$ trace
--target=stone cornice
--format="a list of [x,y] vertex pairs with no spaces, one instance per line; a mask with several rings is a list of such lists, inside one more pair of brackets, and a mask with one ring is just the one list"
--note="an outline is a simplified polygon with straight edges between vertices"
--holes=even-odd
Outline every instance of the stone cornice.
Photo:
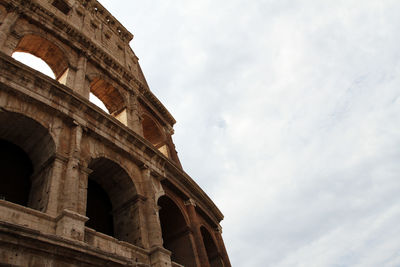
[[69,217],[79,221],[85,222],[89,220],[89,218],[80,214],[76,212],[65,209],[55,218],[56,223],[64,217]]
[[168,122],[171,126],[175,124],[177,122],[176,121],[166,108],[164,106],[161,102],[149,89],[145,88],[142,85],[141,87],[140,85],[139,90],[144,97],[145,99],[149,100],[150,103],[156,107],[159,114],[161,114],[161,118],[166,118]]
[[110,27],[124,42],[128,44],[133,38],[133,34],[128,31],[121,23],[96,0],[79,0],[79,1],[83,7],[85,7],[87,11],[91,12],[96,14],[99,19],[100,19]]

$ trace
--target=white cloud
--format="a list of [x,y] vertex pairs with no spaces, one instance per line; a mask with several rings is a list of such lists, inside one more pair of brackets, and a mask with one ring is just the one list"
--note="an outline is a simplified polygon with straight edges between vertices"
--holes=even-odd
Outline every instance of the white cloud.
[[177,119],[174,139],[184,168],[212,198],[225,214],[223,235],[233,266],[396,266],[400,264],[399,250],[400,182],[399,178],[400,168],[400,90],[400,56],[398,31],[400,22],[398,1],[306,1],[153,1],[134,3],[115,1],[101,1],[136,37],[132,43],[151,88]]

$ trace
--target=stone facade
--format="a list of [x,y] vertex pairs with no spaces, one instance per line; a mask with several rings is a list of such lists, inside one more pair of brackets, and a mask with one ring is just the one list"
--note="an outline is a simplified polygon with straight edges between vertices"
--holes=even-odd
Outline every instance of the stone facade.
[[[0,244],[0,266],[149,266],[160,267],[177,266],[198,267],[231,266],[222,240],[220,222],[224,217],[216,206],[194,181],[183,171],[172,141],[174,118],[149,89],[136,57],[128,42],[134,37],[105,9],[96,0],[0,0]],[[52,79],[10,57],[15,52],[26,52],[39,57],[49,65],[57,79]],[[89,101],[89,92],[97,96],[105,105],[109,113],[103,111]]]

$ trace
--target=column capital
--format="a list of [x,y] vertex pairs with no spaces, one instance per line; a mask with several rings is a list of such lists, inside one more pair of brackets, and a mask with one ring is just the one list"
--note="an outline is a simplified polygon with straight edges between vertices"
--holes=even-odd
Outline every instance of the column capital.
[[197,205],[195,200],[190,198],[184,202],[184,205],[187,206],[191,206],[196,207]]

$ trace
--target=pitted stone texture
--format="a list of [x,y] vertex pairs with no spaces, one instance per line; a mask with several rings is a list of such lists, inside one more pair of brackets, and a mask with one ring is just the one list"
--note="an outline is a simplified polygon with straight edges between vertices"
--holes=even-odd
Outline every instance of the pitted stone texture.
[[[0,199],[0,264],[15,266],[184,266],[188,267],[231,266],[222,240],[219,223],[224,216],[206,194],[182,169],[172,139],[174,118],[149,89],[136,57],[129,45],[132,35],[106,10],[95,0],[0,0],[0,139],[11,146],[9,151],[19,150],[30,163],[10,166],[32,166],[32,172],[21,178],[29,186],[24,200],[17,204],[9,200],[20,195],[3,194],[7,199]],[[27,52],[39,57],[51,67],[57,79],[52,79],[13,59],[11,54],[18,51]],[[105,103],[109,113],[103,111],[89,101],[89,92],[95,94]],[[99,204],[88,217],[88,203],[95,203],[110,203],[110,210],[104,213],[105,207]],[[111,230],[106,234],[98,226],[106,221]],[[10,182],[17,177],[2,177],[1,183]],[[181,218],[179,227],[174,227],[176,215]],[[168,205],[161,199],[168,199]]]

